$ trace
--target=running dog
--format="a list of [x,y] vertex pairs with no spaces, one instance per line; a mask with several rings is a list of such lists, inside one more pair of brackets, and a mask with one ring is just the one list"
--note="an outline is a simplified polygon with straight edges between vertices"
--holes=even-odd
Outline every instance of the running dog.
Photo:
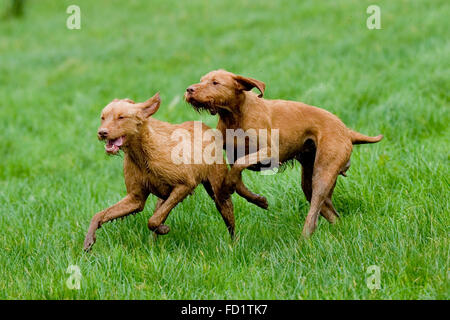
[[[350,158],[353,145],[379,142],[384,136],[370,137],[349,129],[345,125],[338,117],[323,109],[293,101],[263,99],[265,84],[258,80],[238,75],[222,70],[215,70],[202,77],[200,83],[189,86],[185,93],[185,100],[198,110],[206,110],[213,115],[218,114],[219,118],[217,128],[225,138],[227,129],[257,130],[264,129],[268,137],[263,137],[259,134],[253,139],[246,140],[246,151],[252,149],[256,152],[249,152],[235,161],[224,182],[223,192],[234,192],[234,186],[241,178],[241,172],[245,169],[260,169],[262,163],[276,155],[280,163],[295,159],[302,164],[302,188],[306,198],[311,204],[303,230],[303,235],[308,238],[316,229],[319,213],[323,215],[330,223],[334,223],[339,216],[332,204],[331,198],[339,174],[344,175],[350,165]],[[276,146],[271,144],[271,133],[277,128],[279,142]],[[224,146],[228,150],[235,142],[234,137],[232,141],[225,141]],[[261,139],[265,147],[259,148],[251,143],[261,145]],[[260,91],[259,95],[250,91],[254,88]]]
[[[210,197],[215,201],[216,207],[222,216],[232,238],[234,234],[235,223],[232,200],[229,194],[221,192],[221,187],[228,172],[228,168],[225,161],[206,161],[202,157],[200,163],[195,163],[189,159],[182,163],[175,163],[172,152],[179,142],[173,138],[173,133],[178,129],[189,134],[189,147],[195,143],[193,133],[195,125],[193,121],[175,125],[155,119],[151,117],[158,109],[160,105],[160,96],[157,94],[143,103],[136,103],[130,99],[114,100],[105,107],[101,114],[101,125],[98,131],[98,139],[106,142],[105,149],[108,154],[118,154],[121,149],[124,153],[124,173],[127,195],[116,204],[94,215],[84,242],[84,248],[87,252],[96,241],[95,232],[106,222],[135,213],[142,211],[149,194],[155,194],[158,199],[153,215],[148,221],[148,228],[156,234],[167,234],[171,229],[164,223],[172,209],[195,190],[198,184],[202,183]],[[266,199],[249,191],[240,179],[235,186],[238,194],[255,204],[263,208],[267,208]],[[201,153],[208,144],[207,141],[200,141]],[[219,145],[220,154],[213,155],[223,159],[222,146]],[[207,125],[201,124],[202,132],[210,129]]]

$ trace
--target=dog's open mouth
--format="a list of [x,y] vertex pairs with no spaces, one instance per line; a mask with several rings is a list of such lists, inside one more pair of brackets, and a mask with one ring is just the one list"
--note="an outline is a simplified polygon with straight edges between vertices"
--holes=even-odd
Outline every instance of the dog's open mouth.
[[125,137],[123,136],[115,139],[108,139],[105,146],[105,151],[109,154],[117,154],[119,151],[121,146],[123,145]]

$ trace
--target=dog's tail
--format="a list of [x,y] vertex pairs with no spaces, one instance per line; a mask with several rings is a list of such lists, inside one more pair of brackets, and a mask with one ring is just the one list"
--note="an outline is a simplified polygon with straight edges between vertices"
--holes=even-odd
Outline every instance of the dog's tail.
[[374,143],[378,142],[383,139],[383,135],[379,135],[375,137],[373,137],[367,136],[355,131],[351,130],[350,131],[350,135],[352,142],[352,144],[361,144]]

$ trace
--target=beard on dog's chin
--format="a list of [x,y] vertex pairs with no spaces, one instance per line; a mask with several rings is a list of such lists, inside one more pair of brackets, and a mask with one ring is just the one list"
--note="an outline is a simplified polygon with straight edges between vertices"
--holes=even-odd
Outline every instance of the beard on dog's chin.
[[200,102],[191,97],[187,97],[186,100],[188,103],[192,105],[194,109],[198,112],[205,111],[209,112],[212,115],[216,115],[218,111],[217,109],[212,103],[208,102]]

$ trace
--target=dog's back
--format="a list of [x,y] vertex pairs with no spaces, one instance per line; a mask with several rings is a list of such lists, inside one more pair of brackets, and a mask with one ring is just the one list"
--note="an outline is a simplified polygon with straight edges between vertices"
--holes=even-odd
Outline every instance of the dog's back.
[[329,137],[334,137],[339,141],[349,141],[353,144],[374,143],[380,141],[383,137],[382,135],[371,137],[361,134],[348,128],[339,117],[324,109],[299,102],[279,99],[275,100],[264,99],[252,92],[245,92],[246,98],[242,108],[243,114],[241,124],[244,130],[255,128],[276,128],[280,130],[280,143],[297,140],[300,144],[312,137],[318,141],[322,136]]

